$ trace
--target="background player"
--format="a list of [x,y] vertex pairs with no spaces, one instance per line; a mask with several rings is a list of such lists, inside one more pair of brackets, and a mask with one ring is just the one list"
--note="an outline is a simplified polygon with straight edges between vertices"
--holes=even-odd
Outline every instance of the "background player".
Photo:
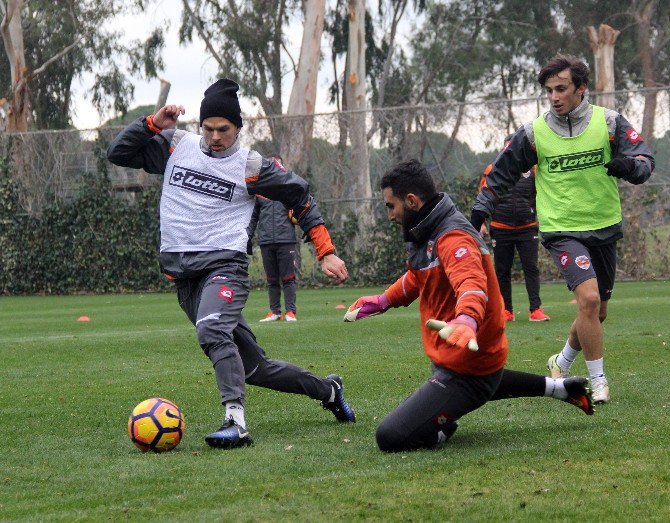
[[[511,272],[514,260],[515,249],[518,252],[524,275],[525,285],[529,300],[529,320],[536,322],[549,321],[550,317],[542,310],[540,295],[540,275],[538,265],[539,234],[535,209],[535,169],[533,168],[521,176],[513,188],[497,203],[489,224],[489,232],[494,252],[494,265],[505,307],[505,321],[515,321],[512,297]],[[486,169],[480,183],[480,190],[487,186],[486,179],[492,168],[490,164]],[[483,236],[486,232],[486,227],[483,223],[480,231]],[[505,147],[510,142],[511,134],[505,140]]]
[[[262,261],[268,285],[268,291],[270,311],[260,322],[272,322],[284,319],[288,322],[297,322],[296,313],[296,271],[296,235],[294,223],[289,216],[289,212],[282,203],[258,196],[255,203],[250,223],[247,230],[250,241],[257,231],[258,236],[257,240],[261,251]],[[280,169],[285,169],[281,157],[275,154],[272,158]],[[283,289],[286,316],[281,315],[281,300],[282,289]]]

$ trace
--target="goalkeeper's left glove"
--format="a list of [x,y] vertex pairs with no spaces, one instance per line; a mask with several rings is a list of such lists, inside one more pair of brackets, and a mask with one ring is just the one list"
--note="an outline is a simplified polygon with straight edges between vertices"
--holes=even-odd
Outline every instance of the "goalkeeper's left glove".
[[461,314],[453,320],[449,322],[439,321],[441,320],[430,319],[426,322],[426,326],[432,330],[438,331],[439,336],[447,342],[447,344],[462,349],[467,348],[472,351],[478,351],[479,348],[476,340],[477,322],[471,317],[465,314]]
[[615,158],[603,165],[607,168],[607,175],[626,180],[635,172],[636,164],[634,158],[624,157],[622,158]]

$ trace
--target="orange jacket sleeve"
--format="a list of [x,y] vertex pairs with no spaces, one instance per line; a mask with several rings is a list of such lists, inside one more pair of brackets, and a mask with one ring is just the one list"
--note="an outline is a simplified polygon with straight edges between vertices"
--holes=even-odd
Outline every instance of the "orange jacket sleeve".
[[310,229],[308,233],[315,247],[317,259],[320,260],[326,255],[334,253],[335,249],[328,231],[324,225],[320,224]]
[[478,242],[467,232],[459,230],[454,230],[442,236],[437,243],[437,254],[453,290],[456,300],[455,316],[465,314],[475,319],[480,327],[483,321],[488,299],[488,280],[482,264],[482,257]]
[[408,306],[419,296],[419,285],[414,275],[408,271],[399,278],[385,291],[385,295],[393,307]]

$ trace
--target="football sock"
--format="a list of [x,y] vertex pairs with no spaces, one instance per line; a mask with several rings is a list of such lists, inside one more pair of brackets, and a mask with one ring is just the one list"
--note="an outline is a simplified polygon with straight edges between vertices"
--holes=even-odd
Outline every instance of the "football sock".
[[568,397],[568,393],[564,385],[564,379],[554,379],[549,377],[545,377],[545,396],[551,397],[562,400],[566,399]]
[[540,397],[545,395],[545,377],[520,371],[516,371],[505,368],[501,377],[500,384],[490,400],[497,400],[524,397]]
[[578,355],[579,355],[579,351],[577,351],[571,347],[568,340],[562,350],[559,354],[556,361],[557,365],[562,369],[566,371],[570,369],[572,364],[575,360]]
[[336,391],[334,386],[332,386],[331,394],[329,399],[325,402],[328,403],[332,403],[335,399]]
[[587,368],[589,372],[591,379],[592,383],[600,380],[605,379],[603,361],[602,357],[599,359],[590,361],[586,361]]
[[226,420],[232,417],[236,424],[243,428],[246,428],[246,424],[244,414],[244,409],[243,405],[239,402],[235,401],[230,401],[225,403],[225,410],[226,408],[225,417]]

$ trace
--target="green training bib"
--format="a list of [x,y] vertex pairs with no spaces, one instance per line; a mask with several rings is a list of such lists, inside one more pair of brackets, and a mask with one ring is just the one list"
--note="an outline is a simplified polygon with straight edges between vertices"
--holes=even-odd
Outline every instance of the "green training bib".
[[536,204],[540,232],[575,231],[585,231],[601,229],[619,223],[622,219],[620,200],[616,178],[608,176],[604,166],[611,158],[611,147],[603,107],[593,106],[593,114],[587,127],[579,136],[569,137],[560,136],[549,127],[542,116],[532,121],[538,160],[536,175]]

